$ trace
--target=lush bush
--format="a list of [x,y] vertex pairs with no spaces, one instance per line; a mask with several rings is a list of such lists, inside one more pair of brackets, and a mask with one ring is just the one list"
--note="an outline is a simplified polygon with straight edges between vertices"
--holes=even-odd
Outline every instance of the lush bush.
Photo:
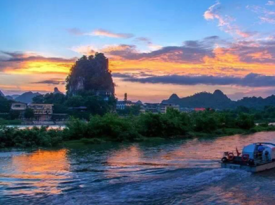
[[119,141],[126,140],[132,140],[140,136],[139,135],[136,129],[132,119],[126,118],[122,118],[114,114],[107,114],[103,116],[91,116],[89,122],[82,121],[78,119],[73,119],[68,123],[67,127],[68,128],[64,130],[66,139],[72,139],[93,138],[107,138],[111,140]]
[[250,129],[254,127],[255,125],[254,119],[252,115],[241,113],[238,117],[236,121],[237,126],[242,129]]
[[167,137],[171,136],[184,135],[190,130],[191,130],[191,124],[190,117],[185,113],[180,113],[179,111],[172,109],[168,109],[166,113],[167,114],[160,114],[146,113],[139,116],[137,122],[138,132],[142,135],[148,137]]
[[28,119],[33,118],[34,118],[34,111],[32,109],[28,108],[25,110],[24,117]]
[[21,124],[21,120],[9,120],[0,118],[0,125],[20,125]]
[[44,146],[49,147],[58,145],[63,139],[63,134],[61,130],[49,130],[48,131],[46,127],[39,128],[35,127],[31,129],[22,129],[6,127],[1,127],[0,130],[0,146],[1,148],[14,147],[33,147]]
[[47,146],[55,146],[64,141],[71,140],[78,140],[86,144],[108,141],[138,141],[147,138],[155,138],[159,137],[163,138],[176,137],[187,137],[194,136],[198,137],[213,136],[229,135],[247,133],[262,131],[275,131],[275,126],[270,126],[266,123],[262,123],[255,127],[254,116],[252,113],[236,113],[236,111],[219,111],[207,110],[202,112],[182,113],[173,109],[168,109],[165,114],[160,114],[146,113],[136,116],[131,115],[122,117],[116,114],[109,113],[102,116],[98,115],[91,116],[86,120],[82,120],[75,118],[71,119],[64,130],[48,130],[45,128],[37,128],[22,130],[15,128],[10,128],[4,127],[0,129],[0,147],[24,147]]

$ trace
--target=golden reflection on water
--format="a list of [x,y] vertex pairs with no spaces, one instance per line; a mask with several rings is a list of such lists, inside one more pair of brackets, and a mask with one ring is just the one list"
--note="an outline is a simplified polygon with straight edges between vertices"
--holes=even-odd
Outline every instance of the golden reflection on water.
[[236,153],[236,148],[241,152],[243,147],[251,143],[262,141],[274,142],[275,138],[274,133],[268,133],[265,132],[261,133],[257,133],[249,135],[239,135],[229,136],[214,138],[210,138],[200,139],[196,138],[192,140],[187,141],[171,151],[163,154],[161,158],[165,160],[176,159],[184,161],[197,160],[219,160],[222,156],[224,151],[228,151]]
[[69,169],[70,165],[67,159],[67,149],[62,149],[60,150],[39,150],[32,153],[25,154],[17,156],[13,156],[7,172],[0,175],[1,178],[7,179],[6,183],[10,189],[8,189],[9,194],[27,194],[44,193],[57,194],[61,191],[58,187],[59,183],[63,180],[68,178]]
[[111,153],[108,158],[107,161],[108,165],[113,166],[115,166],[126,167],[130,165],[139,164],[143,155],[142,151],[141,151],[137,145],[132,145],[132,146],[125,148],[121,149]]
[[134,166],[142,163],[143,152],[141,151],[137,145],[133,145],[116,151],[115,151],[110,154],[107,159],[107,163],[111,168],[107,170],[106,171],[106,177],[109,178],[120,176],[122,171],[136,171],[140,169],[140,166]]

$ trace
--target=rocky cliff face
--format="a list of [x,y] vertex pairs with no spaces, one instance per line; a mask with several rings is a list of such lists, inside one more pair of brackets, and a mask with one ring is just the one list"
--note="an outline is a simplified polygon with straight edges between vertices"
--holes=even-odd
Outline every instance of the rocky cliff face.
[[98,53],[94,56],[90,56],[88,57],[84,56],[77,61],[76,62],[71,69],[71,73],[69,75],[67,79],[67,90],[69,95],[73,95],[81,91],[85,91],[97,93],[103,93],[111,95],[114,95],[114,85],[111,74],[108,67],[108,59],[102,53]]

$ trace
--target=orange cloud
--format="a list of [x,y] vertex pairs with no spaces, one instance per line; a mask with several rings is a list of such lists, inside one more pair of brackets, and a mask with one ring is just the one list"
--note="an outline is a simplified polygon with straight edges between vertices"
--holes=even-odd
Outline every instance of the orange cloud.
[[[212,36],[199,41],[185,41],[182,46],[167,46],[154,51],[144,53],[139,51],[136,46],[123,44],[117,45],[108,45],[98,49],[93,46],[86,46],[74,47],[74,50],[82,54],[94,54],[96,50],[104,53],[109,59],[110,71],[117,73],[124,73],[133,74],[146,73],[146,75],[162,76],[167,75],[177,75],[194,76],[198,75],[225,76],[232,76],[243,77],[251,73],[266,75],[270,76],[274,74],[275,61],[273,56],[275,56],[273,39],[261,41],[242,41],[233,43],[225,42],[220,39],[216,36]],[[0,71],[11,76],[26,76],[31,80],[17,83],[16,86],[22,85],[21,90],[33,90],[33,82],[43,82],[36,85],[36,90],[52,90],[55,85],[62,86],[61,91],[65,90],[63,84],[49,84],[49,79],[65,79],[71,67],[76,59],[69,59],[46,57],[32,53],[6,53],[4,57],[0,57]],[[2,84],[9,86],[14,86],[11,84],[2,82]],[[10,87],[11,91],[17,88]],[[136,81],[133,85],[139,84]],[[122,85],[126,84],[119,81]],[[115,82],[117,81],[118,77],[116,77]]]
[[1,52],[6,55],[2,59],[0,56],[0,71],[4,71],[6,73],[27,74],[38,73],[42,73],[46,74],[51,73],[57,73],[55,74],[62,73],[68,73],[69,70],[71,66],[76,59],[75,58],[71,59],[58,58],[54,57],[46,57],[32,53],[23,53],[13,52],[15,53],[9,52]]
[[266,51],[262,51],[264,52],[257,52],[249,54],[248,56],[250,56],[254,59],[264,60],[267,59],[272,59],[272,55]]

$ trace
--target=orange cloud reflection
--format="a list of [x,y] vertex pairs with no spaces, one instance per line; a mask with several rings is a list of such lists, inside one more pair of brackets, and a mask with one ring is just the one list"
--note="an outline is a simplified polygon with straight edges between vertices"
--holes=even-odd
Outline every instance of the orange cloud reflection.
[[111,168],[106,170],[105,175],[106,173],[106,177],[111,178],[120,176],[125,170],[130,171],[128,170],[135,171],[140,170],[140,166],[134,166],[141,163],[143,154],[140,149],[137,146],[133,145],[132,146],[119,150],[115,152],[107,159],[107,164],[112,167]]
[[17,156],[13,156],[11,165],[12,173],[1,174],[1,177],[7,178],[11,178],[9,185],[12,188],[20,186],[18,183],[18,178],[20,183],[21,184],[25,184],[25,187],[31,187],[28,189],[11,189],[8,191],[13,193],[11,194],[28,194],[32,195],[36,193],[46,193],[57,194],[62,191],[57,187],[61,181],[68,178],[69,168],[70,167],[67,158],[67,152],[66,148],[61,150],[39,150],[34,152],[30,154],[26,154]]

